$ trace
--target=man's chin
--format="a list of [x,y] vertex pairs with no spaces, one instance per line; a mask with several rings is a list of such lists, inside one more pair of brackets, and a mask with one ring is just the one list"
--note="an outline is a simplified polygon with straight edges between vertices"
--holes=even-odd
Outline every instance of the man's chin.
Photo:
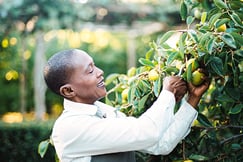
[[103,92],[100,93],[100,98],[98,99],[100,99],[104,98],[107,94],[107,92],[105,88],[104,88]]

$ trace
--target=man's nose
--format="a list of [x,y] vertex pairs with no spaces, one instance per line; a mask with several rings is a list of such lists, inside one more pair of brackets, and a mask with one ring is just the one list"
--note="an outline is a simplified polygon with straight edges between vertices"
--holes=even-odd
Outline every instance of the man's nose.
[[104,71],[97,67],[96,66],[97,70],[97,77],[103,76],[104,72]]

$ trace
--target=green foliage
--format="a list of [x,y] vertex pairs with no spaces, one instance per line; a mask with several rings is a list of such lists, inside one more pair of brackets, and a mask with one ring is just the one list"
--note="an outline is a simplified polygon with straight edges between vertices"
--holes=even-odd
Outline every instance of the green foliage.
[[12,124],[0,123],[0,143],[2,147],[0,149],[1,162],[14,162],[18,161],[31,162],[54,162],[55,160],[55,151],[53,147],[49,147],[47,152],[43,158],[41,158],[37,151],[39,143],[44,139],[49,138],[49,137],[53,123],[54,122],[51,121],[47,122],[27,122]]
[[50,143],[50,139],[46,139],[48,140],[41,141],[39,145],[38,146],[38,152],[40,155],[42,159],[46,153],[46,152],[48,149],[48,147]]
[[[189,159],[197,161],[242,161],[243,157],[242,153],[243,147],[243,121],[243,100],[243,44],[242,40],[243,32],[243,13],[243,3],[239,1],[231,0],[224,1],[220,0],[209,1],[181,0],[181,15],[187,25],[187,29],[168,31],[155,41],[150,43],[150,48],[143,58],[139,59],[140,65],[136,69],[136,74],[132,76],[121,74],[111,78],[108,77],[110,83],[114,84],[114,88],[109,91],[106,99],[107,103],[117,107],[128,115],[139,116],[149,107],[156,98],[162,87],[161,81],[165,76],[174,75],[181,75],[186,81],[191,81],[193,69],[192,64],[187,65],[190,59],[194,59],[199,62],[199,67],[205,70],[208,77],[211,78],[211,86],[202,98],[198,107],[199,114],[197,119],[193,125],[191,133],[168,155],[160,157],[160,159],[172,161]],[[171,47],[166,41],[176,33],[181,34],[175,47]],[[152,69],[157,70],[161,77],[155,81],[149,80],[148,75]],[[126,100],[122,99],[121,93],[126,89],[130,89]],[[191,11],[196,9],[201,11],[200,18],[191,14]],[[109,99],[112,94],[116,98]]]

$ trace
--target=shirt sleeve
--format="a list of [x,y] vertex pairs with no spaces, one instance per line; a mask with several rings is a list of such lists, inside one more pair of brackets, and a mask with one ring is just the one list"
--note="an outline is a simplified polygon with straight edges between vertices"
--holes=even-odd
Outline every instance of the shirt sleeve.
[[189,104],[184,100],[183,99],[182,105],[181,105],[179,110],[178,111],[175,115],[173,119],[173,120],[168,128],[163,134],[160,139],[159,142],[152,146],[144,150],[141,150],[144,152],[156,155],[163,154],[161,155],[166,155],[170,153],[176,146],[179,142],[189,134],[191,126],[193,122],[197,117],[198,112]]
[[[147,110],[147,112],[142,115],[142,117],[146,116],[147,117],[154,121],[155,126],[156,125],[159,132],[159,137],[163,136],[162,135],[166,130],[169,126],[171,122],[172,122],[174,117],[174,113],[175,101],[174,94],[169,91],[165,90],[162,91],[162,92],[151,108]],[[153,109],[161,109],[161,113],[158,115]]]

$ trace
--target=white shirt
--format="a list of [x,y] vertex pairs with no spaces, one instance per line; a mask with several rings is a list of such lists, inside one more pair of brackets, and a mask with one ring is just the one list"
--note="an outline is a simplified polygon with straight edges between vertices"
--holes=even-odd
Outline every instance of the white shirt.
[[[91,156],[95,155],[118,152],[130,151],[135,150],[157,155],[160,154],[169,154],[184,137],[189,133],[192,121],[197,117],[197,111],[184,100],[176,114],[174,114],[175,99],[173,94],[169,91],[163,90],[154,104],[142,115],[138,118],[132,117],[127,117],[122,113],[116,110],[115,108],[98,101],[93,105],[78,103],[64,99],[64,111],[54,124],[52,135],[52,139],[58,156],[61,162],[90,162]],[[106,115],[106,118],[99,118],[96,114],[98,106]]]

